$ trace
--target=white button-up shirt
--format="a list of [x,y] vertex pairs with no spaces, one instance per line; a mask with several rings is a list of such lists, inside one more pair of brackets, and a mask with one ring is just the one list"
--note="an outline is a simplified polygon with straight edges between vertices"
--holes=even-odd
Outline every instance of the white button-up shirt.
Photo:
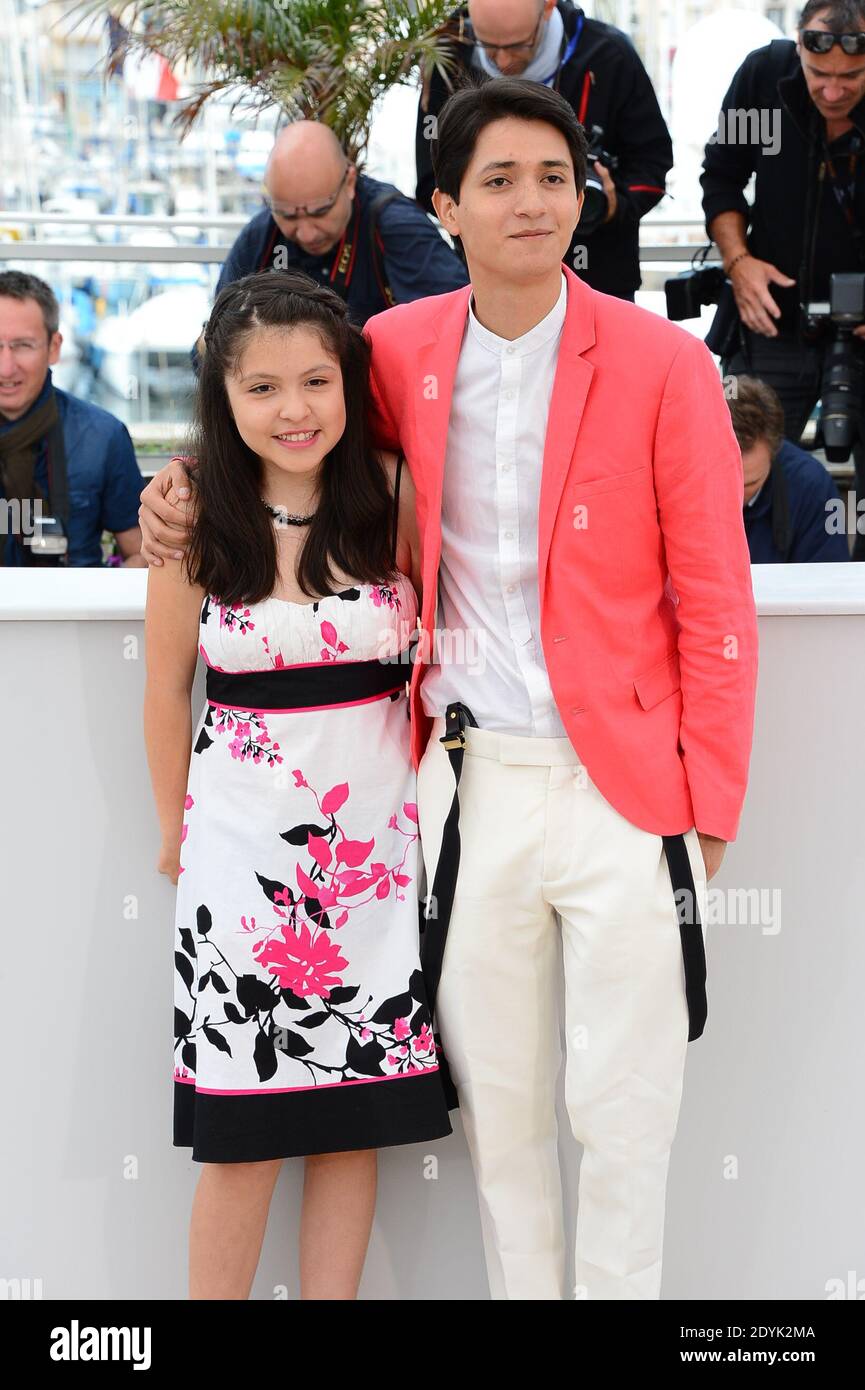
[[448,702],[459,700],[469,706],[481,728],[540,737],[567,737],[554,702],[541,646],[538,580],[538,513],[546,426],[567,302],[567,284],[563,274],[560,297],[550,312],[526,334],[509,341],[480,325],[470,303],[465,334],[456,371],[444,471],[438,609],[430,666],[421,683],[421,703],[428,716],[444,716]]

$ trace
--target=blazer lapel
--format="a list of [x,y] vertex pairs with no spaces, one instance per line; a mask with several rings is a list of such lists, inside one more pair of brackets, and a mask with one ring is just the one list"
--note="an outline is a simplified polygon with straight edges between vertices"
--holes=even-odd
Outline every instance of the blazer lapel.
[[[414,436],[417,440],[422,460],[416,484],[425,494],[426,528],[434,542],[434,564],[438,563],[441,540],[441,503],[449,421],[456,371],[463,339],[471,287],[467,286],[464,293],[451,297],[440,313],[430,322],[426,336],[418,343],[415,381],[412,396],[414,411]],[[430,547],[425,545],[424,567],[430,564]]]
[[580,355],[595,343],[593,291],[563,264],[567,285],[568,302],[558,353],[556,370],[548,417],[543,460],[538,518],[538,559],[539,593],[542,605],[552,532],[573,454],[594,367]]

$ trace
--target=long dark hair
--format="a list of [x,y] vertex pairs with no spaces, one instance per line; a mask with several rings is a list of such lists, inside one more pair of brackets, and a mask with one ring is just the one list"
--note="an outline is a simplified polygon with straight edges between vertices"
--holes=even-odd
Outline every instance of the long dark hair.
[[390,546],[391,494],[382,460],[371,450],[367,421],[370,351],[362,332],[348,320],[346,306],[336,293],[297,271],[270,270],[251,274],[226,286],[217,298],[205,329],[205,344],[186,453],[195,461],[198,503],[186,554],[187,576],[227,604],[252,603],[272,595],[277,580],[277,546],[272,519],[261,502],[263,467],[258,455],[243,441],[236,426],[225,387],[225,376],[235,369],[253,334],[260,328],[310,326],[341,365],[346,418],[344,434],[322,462],[317,510],[298,558],[297,577],[301,590],[312,598],[332,593],[333,564],[359,582],[375,583],[394,576]]

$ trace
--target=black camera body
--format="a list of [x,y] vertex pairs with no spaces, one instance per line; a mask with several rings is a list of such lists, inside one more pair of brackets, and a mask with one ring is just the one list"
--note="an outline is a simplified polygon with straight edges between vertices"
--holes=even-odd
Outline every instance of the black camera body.
[[21,544],[25,547],[26,563],[35,566],[66,566],[68,558],[68,540],[61,521],[56,516],[39,514],[32,534],[22,534],[20,538]]
[[801,305],[803,335],[809,343],[828,342],[823,364],[819,428],[827,459],[831,462],[847,462],[854,443],[865,440],[862,417],[865,400],[865,348],[852,330],[865,322],[865,272],[835,272],[830,275],[830,297],[828,302],[816,301]]
[[612,154],[604,148],[604,132],[602,126],[594,125],[586,133],[588,146],[587,157],[587,170],[584,201],[578,225],[578,232],[582,234],[590,234],[603,224],[608,212],[608,199],[601,180],[593,167],[597,161],[613,172],[618,166],[618,157]]
[[676,321],[698,317],[703,306],[718,303],[726,278],[723,268],[715,265],[698,268],[692,268],[665,281],[664,287],[666,300],[667,318]]

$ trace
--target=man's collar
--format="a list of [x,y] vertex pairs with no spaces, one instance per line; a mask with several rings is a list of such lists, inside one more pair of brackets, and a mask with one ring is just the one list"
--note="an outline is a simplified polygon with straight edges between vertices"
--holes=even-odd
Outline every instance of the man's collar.
[[473,295],[470,299],[468,313],[470,331],[477,342],[495,355],[502,356],[506,354],[521,357],[529,355],[561,332],[567,309],[567,282],[562,272],[560,293],[555,303],[547,314],[536,324],[516,339],[507,340],[487,329],[476,316]]

